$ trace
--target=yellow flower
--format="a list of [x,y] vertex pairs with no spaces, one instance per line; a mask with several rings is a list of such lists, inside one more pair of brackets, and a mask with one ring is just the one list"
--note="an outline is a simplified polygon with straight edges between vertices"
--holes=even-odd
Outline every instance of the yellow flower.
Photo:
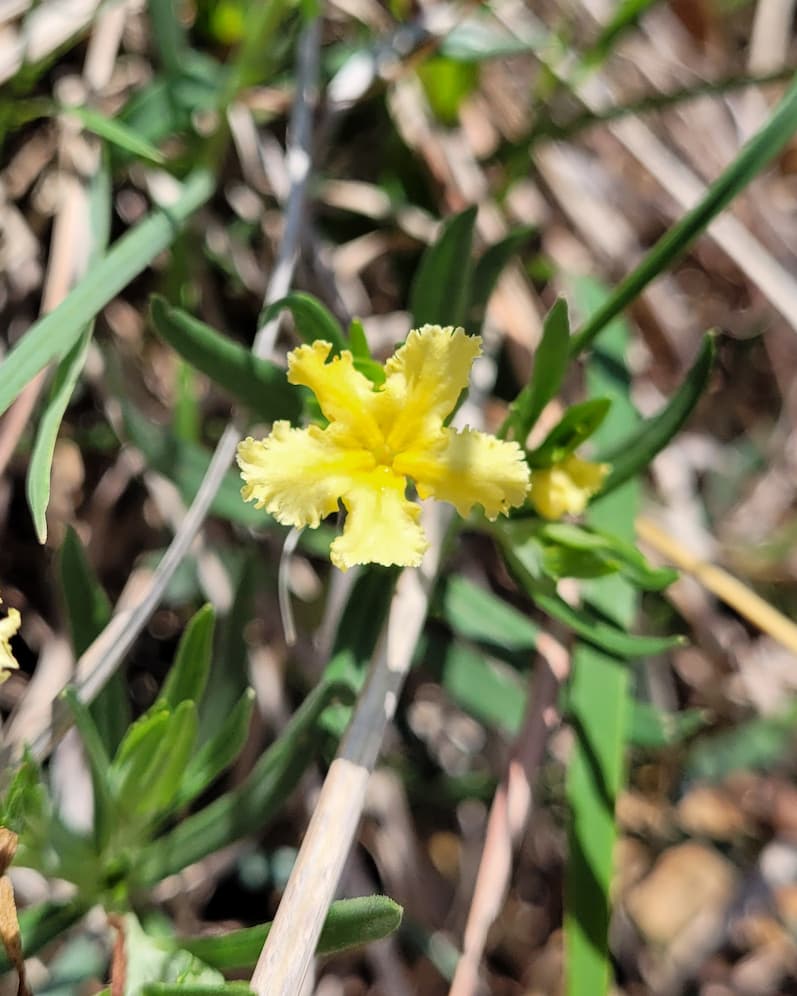
[[21,617],[18,610],[11,608],[4,619],[0,620],[0,684],[9,677],[9,671],[19,667],[11,649],[10,640],[17,632],[21,623]]
[[545,518],[555,520],[566,514],[579,514],[583,512],[590,498],[600,490],[602,483],[610,468],[608,464],[601,464],[589,462],[571,454],[561,462],[548,468],[535,470],[532,479],[530,499],[536,510]]
[[466,335],[461,328],[427,326],[409,333],[407,340],[385,364],[385,384],[377,388],[354,367],[352,354],[346,350],[328,362],[332,344],[320,340],[293,350],[288,357],[288,382],[312,389],[329,426],[293,429],[287,421],[275,421],[270,436],[259,442],[250,437],[239,444],[237,458],[245,483],[241,496],[272,514],[280,523],[296,527],[316,527],[324,517],[336,511],[341,500],[347,513],[344,531],[331,545],[331,560],[341,571],[369,561],[385,565],[418,566],[428,544],[419,522],[420,506],[406,498],[407,478],[413,479],[420,497],[450,501],[464,517],[477,502],[491,519],[524,501],[529,488],[529,472],[520,446],[467,428],[458,432],[443,425],[467,385],[471,364],[480,352],[481,338]]

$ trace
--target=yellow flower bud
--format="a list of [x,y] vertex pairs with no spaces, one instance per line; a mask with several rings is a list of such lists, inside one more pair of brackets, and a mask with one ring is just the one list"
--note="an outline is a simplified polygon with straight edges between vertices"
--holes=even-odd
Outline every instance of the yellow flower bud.
[[530,499],[535,509],[546,519],[556,520],[567,514],[577,515],[583,512],[590,498],[600,490],[604,479],[610,470],[609,465],[590,462],[571,454],[559,463],[547,468],[535,470],[532,475]]

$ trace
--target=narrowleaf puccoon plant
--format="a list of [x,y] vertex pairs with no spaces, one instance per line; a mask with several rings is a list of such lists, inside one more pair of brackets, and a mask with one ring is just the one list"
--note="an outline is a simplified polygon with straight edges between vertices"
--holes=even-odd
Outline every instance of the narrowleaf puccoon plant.
[[490,520],[524,503],[530,487],[530,474],[521,446],[469,428],[455,430],[444,425],[468,383],[471,365],[481,350],[481,339],[458,328],[427,325],[410,333],[406,341],[385,364],[385,383],[377,386],[355,367],[353,356],[347,349],[327,362],[333,347],[323,340],[300,346],[288,355],[288,381],[311,388],[329,425],[294,428],[285,420],[275,422],[269,436],[259,441],[249,437],[239,444],[237,458],[245,484],[241,494],[285,525],[314,528],[342,502],[347,514],[343,532],[331,545],[331,561],[342,570],[364,563],[417,567],[429,545],[419,522],[420,506],[405,495],[409,478],[422,499],[433,498],[450,502],[463,517],[478,503]]

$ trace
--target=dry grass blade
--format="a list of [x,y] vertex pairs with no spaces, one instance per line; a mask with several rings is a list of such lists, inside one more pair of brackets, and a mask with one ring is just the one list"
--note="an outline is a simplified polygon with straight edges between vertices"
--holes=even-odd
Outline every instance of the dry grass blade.
[[272,927],[250,983],[257,996],[294,996],[299,993],[311,964],[324,919],[334,895],[360,819],[367,783],[376,761],[387,724],[391,721],[425,618],[438,563],[446,513],[439,506],[425,508],[424,528],[431,543],[421,568],[404,570],[399,581],[390,613],[366,683],[337,756],[329,770]]
[[636,531],[642,541],[680,569],[692,575],[708,590],[761,630],[792,652],[797,654],[797,625],[754,592],[746,585],[721,568],[704,562],[649,518],[640,516],[636,522]]
[[532,813],[534,778],[543,759],[549,736],[561,719],[555,702],[559,691],[569,672],[569,653],[551,634],[541,633],[537,641],[538,659],[531,683],[523,726],[514,743],[505,773],[492,801],[478,874],[465,930],[463,949],[450,990],[450,996],[475,996],[479,986],[479,969],[489,930],[498,915],[505,900],[511,879],[513,853],[518,846]]

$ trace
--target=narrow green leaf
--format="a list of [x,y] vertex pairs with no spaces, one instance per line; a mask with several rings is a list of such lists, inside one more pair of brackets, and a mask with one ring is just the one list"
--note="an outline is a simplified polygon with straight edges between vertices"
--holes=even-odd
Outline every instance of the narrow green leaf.
[[46,511],[50,496],[51,470],[56,441],[61,422],[86,359],[93,329],[88,327],[59,364],[46,406],[39,423],[27,473],[26,488],[28,504],[31,511],[38,540],[42,545],[47,537]]
[[145,269],[156,256],[170,245],[188,217],[210,197],[216,184],[213,176],[205,171],[197,171],[189,176],[184,183],[178,200],[168,208],[158,209],[124,235],[89,271],[73,289],[59,306],[31,326],[0,365],[0,415],[4,412],[30,380],[51,361],[66,355],[91,320],[135,277]]
[[734,771],[753,770],[770,771],[772,767],[791,755],[797,726],[797,705],[793,704],[772,715],[756,717],[719,732],[708,732],[696,740],[688,754],[685,771],[686,778],[713,781],[721,781]]
[[616,5],[609,20],[601,30],[597,39],[581,57],[580,61],[583,66],[589,69],[593,69],[598,66],[610,56],[620,38],[629,30],[634,27],[645,12],[661,0],[621,0]]
[[669,586],[678,576],[677,572],[667,568],[655,568],[648,563],[636,547],[610,534],[569,523],[542,523],[538,531],[539,536],[544,540],[548,540],[573,550],[588,552],[597,556],[610,568],[617,571],[638,588],[650,591],[657,591]]
[[332,313],[316,298],[309,294],[301,292],[293,292],[264,309],[258,321],[260,328],[286,308],[291,311],[297,328],[305,342],[310,343],[316,340],[323,340],[331,343],[335,354],[349,347],[342,328]]
[[215,624],[215,613],[211,604],[205,604],[191,619],[187,625],[181,639],[171,668],[167,676],[159,697],[173,709],[186,699],[199,703],[204,693],[210,668],[213,648],[213,636]]
[[136,885],[146,889],[173,873],[249,833],[262,832],[277,812],[319,750],[318,721],[325,708],[336,699],[351,703],[353,695],[345,683],[322,683],[315,688],[296,712],[278,740],[265,752],[249,776],[237,789],[222,796],[199,812],[188,817],[168,833],[142,849],[132,874]]
[[541,339],[534,356],[531,379],[512,404],[505,424],[500,431],[503,436],[511,428],[513,437],[523,444],[545,406],[558,392],[565,375],[569,358],[570,327],[566,300],[559,298],[545,317]]
[[162,153],[119,119],[108,117],[95,109],[86,107],[61,107],[61,112],[71,116],[80,121],[84,128],[101,138],[135,156],[158,165],[163,165],[166,161]]
[[711,372],[715,350],[713,336],[704,337],[698,357],[675,394],[658,414],[642,422],[630,436],[614,444],[598,458],[602,461],[611,464],[611,471],[603,486],[601,493],[607,494],[646,468],[657,454],[665,447],[681,428],[702,396]]
[[[316,951],[320,955],[334,954],[388,937],[400,926],[403,908],[387,896],[374,895],[366,897],[338,900],[332,903],[323,926]],[[233,931],[223,935],[192,938],[181,937],[177,943],[207,964],[222,971],[250,969],[255,965],[270,930],[271,922],[257,926]]]
[[70,525],[66,531],[59,558],[60,583],[67,615],[73,649],[76,656],[83,654],[109,621],[111,616],[112,608],[110,600],[91,569],[80,541],[74,530]]
[[[47,534],[46,510],[49,503],[52,461],[60,425],[85,362],[93,330],[93,322],[89,322],[77,340],[60,362],[38,425],[26,479],[26,493],[39,543],[45,543]],[[90,268],[106,249],[110,234],[111,212],[111,189],[110,170],[102,160],[87,186],[90,239],[87,258]]]
[[707,724],[707,711],[700,709],[687,709],[677,713],[664,712],[648,702],[634,702],[630,712],[627,735],[628,744],[649,749],[656,749],[679,743],[694,734]]
[[489,300],[504,270],[521,248],[535,236],[537,229],[533,226],[518,226],[502,239],[487,248],[474,265],[470,286],[470,299],[467,318],[467,331],[475,334],[480,332],[483,324]]
[[458,575],[451,575],[443,582],[435,596],[432,613],[440,615],[456,634],[468,639],[513,651],[532,650],[536,644],[538,629],[524,614],[491,592]]
[[348,333],[355,368],[365,375],[377,386],[383,384],[385,380],[385,371],[382,365],[373,359],[362,322],[358,319],[353,319],[349,326]]
[[[112,607],[109,599],[90,566],[82,545],[74,529],[68,526],[59,557],[60,584],[69,625],[73,649],[76,657],[81,656],[111,619]],[[88,708],[109,756],[115,753],[130,723],[130,708],[123,671],[117,671]]]
[[363,324],[360,320],[355,318],[351,321],[348,331],[348,336],[352,353],[355,360],[360,359],[371,359],[372,356]]
[[61,694],[71,713],[81,739],[92,777],[94,811],[93,812],[93,832],[95,844],[98,854],[102,853],[110,837],[116,814],[111,794],[110,773],[110,759],[89,710],[80,700],[74,688],[68,685]]
[[[606,996],[610,988],[612,973],[609,945],[610,889],[617,832],[614,815],[617,795],[622,784],[624,749],[629,723],[630,671],[618,656],[581,642],[575,647],[570,688],[570,718],[577,739],[567,774],[567,799],[572,811],[568,829],[568,858],[565,880],[565,929],[566,989],[568,996]],[[599,445],[610,445],[639,419],[629,397],[630,378],[625,365],[629,336],[625,323],[616,320],[606,331],[599,356],[594,354],[586,370],[589,394],[610,397],[613,407],[594,438]],[[633,524],[639,505],[639,484],[631,479],[620,489],[595,501],[587,510],[587,521],[593,526],[633,544]],[[625,631],[633,624],[639,602],[635,589],[624,579],[616,575],[583,584],[584,598]]]
[[152,39],[156,46],[160,60],[167,77],[173,78],[179,76],[183,69],[189,47],[185,28],[178,15],[178,3],[174,0],[149,0],[147,7],[152,26],[151,31]]
[[600,308],[592,314],[572,340],[570,352],[576,355],[586,349],[610,321],[618,315],[659,275],[692,244],[711,222],[756,175],[783,150],[797,130],[797,80],[792,85],[765,125],[743,148],[737,157],[708,189],[702,200],[665,233],[633,271],[618,285]]
[[140,794],[132,811],[138,814],[155,817],[167,812],[172,808],[187,765],[195,747],[198,730],[198,715],[195,703],[191,701],[182,701],[171,715],[158,751],[144,778],[139,783]]
[[421,259],[411,287],[409,305],[415,328],[428,324],[447,326],[459,326],[466,320],[472,265],[471,256],[477,207],[471,207],[447,220],[437,241],[426,249]]
[[150,300],[150,313],[153,325],[158,334],[190,364],[211,378],[237,400],[268,421],[284,418],[295,421],[301,410],[301,399],[298,391],[287,382],[284,370],[271,362],[257,358],[251,352],[180,309],[169,305],[162,297],[155,295]]
[[604,398],[596,398],[571,406],[539,446],[528,453],[527,458],[531,468],[545,468],[562,461],[576,449],[596,431],[606,416],[611,406],[611,400]]
[[568,996],[607,996],[611,978],[611,963],[608,944],[613,849],[616,841],[614,814],[615,800],[622,783],[624,736],[627,720],[627,670],[620,661],[586,644],[578,644],[573,653],[573,678],[570,698],[571,720],[577,739],[577,748],[571,759],[567,775],[567,795],[570,808],[568,827],[569,848],[565,884],[565,913],[564,922]]
[[431,641],[428,650],[421,658],[441,663],[440,683],[446,692],[457,705],[480,722],[510,735],[519,733],[525,709],[526,695],[526,685],[516,672],[505,666],[499,669],[485,657],[484,653],[454,640],[450,640],[441,646],[442,641]]
[[188,761],[174,801],[174,807],[179,808],[189,803],[204,791],[235,759],[243,748],[248,737],[251,717],[255,701],[255,695],[253,689],[248,689],[230,712],[217,733],[202,746]]
[[531,586],[526,589],[533,600],[544,612],[566,625],[581,637],[598,648],[623,660],[652,656],[685,644],[685,638],[681,636],[639,636],[628,633],[603,620],[588,608],[575,608],[553,593],[544,590],[539,586]]
[[169,724],[170,712],[166,707],[148,711],[130,726],[111,765],[109,776],[113,794],[121,808],[135,802],[139,787],[152,764]]
[[172,711],[162,709],[145,716],[137,724],[136,738],[123,742],[119,760],[114,762],[111,773],[118,807],[130,817],[153,819],[168,811],[176,794],[187,763],[195,746],[198,724],[196,705],[191,701],[183,701]]
[[[79,898],[66,901],[47,901],[18,911],[24,957],[33,957],[47,944],[76,924],[88,911],[92,903]],[[10,971],[12,967],[5,949],[0,945],[0,972]]]
[[200,708],[201,721],[200,745],[213,738],[226,722],[231,710],[249,688],[249,645],[244,635],[254,613],[254,602],[256,590],[256,554],[253,550],[243,561],[236,579],[232,605],[222,622],[216,653],[209,673],[207,686]]

